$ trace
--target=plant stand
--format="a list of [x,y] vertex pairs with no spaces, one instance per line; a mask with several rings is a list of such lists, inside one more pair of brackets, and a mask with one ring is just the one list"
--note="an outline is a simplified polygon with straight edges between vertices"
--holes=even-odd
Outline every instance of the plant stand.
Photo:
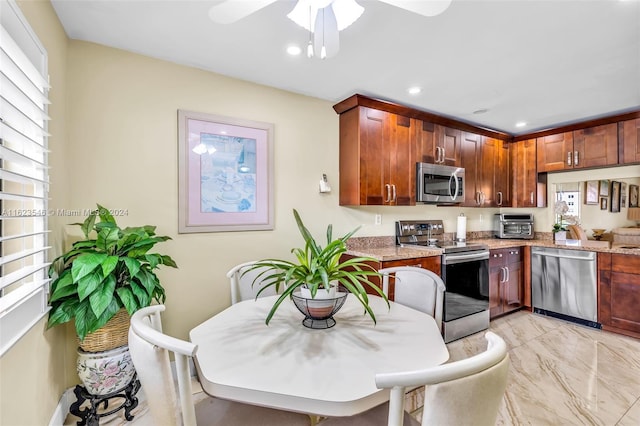
[[[108,394],[102,395],[94,395],[88,392],[84,386],[77,384],[74,390],[77,400],[70,406],[70,413],[82,419],[76,423],[79,426],[99,426],[99,418],[110,415],[124,408],[124,413],[126,421],[131,421],[135,417],[130,414],[132,410],[136,408],[138,404],[138,400],[136,395],[140,388],[140,383],[135,374],[129,384],[125,387]],[[120,405],[108,411],[98,413],[99,406],[103,404],[103,410],[107,410],[109,405],[109,400],[114,398],[125,399]],[[86,401],[90,401],[90,406],[81,410],[80,408]]]

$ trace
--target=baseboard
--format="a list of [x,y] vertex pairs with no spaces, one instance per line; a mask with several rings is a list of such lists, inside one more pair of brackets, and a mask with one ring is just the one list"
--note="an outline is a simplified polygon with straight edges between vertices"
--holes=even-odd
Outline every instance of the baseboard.
[[66,390],[64,392],[58,403],[49,423],[49,426],[60,426],[64,425],[65,421],[70,409],[71,404],[75,401],[75,396],[73,392],[74,387]]

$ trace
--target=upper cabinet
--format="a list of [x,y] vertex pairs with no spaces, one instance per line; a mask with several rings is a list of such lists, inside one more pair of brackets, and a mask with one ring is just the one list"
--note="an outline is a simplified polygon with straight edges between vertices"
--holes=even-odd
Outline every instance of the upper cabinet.
[[618,124],[618,129],[620,152],[620,163],[625,164],[636,163],[640,162],[640,118],[623,121]]
[[618,165],[618,127],[615,122],[608,124],[540,137],[537,138],[537,162],[538,172],[545,172]]
[[365,107],[357,107],[340,114],[340,205],[415,205],[415,171],[411,172],[415,167],[414,131],[415,120],[400,115]]
[[536,169],[536,154],[537,148],[536,139],[529,139],[515,142],[510,145],[512,162],[511,169],[511,174],[513,181],[513,192],[512,197],[513,207],[546,207],[546,181],[538,179],[544,179],[544,175],[538,173]]
[[511,206],[509,182],[509,144],[501,140],[462,131],[461,146],[461,160],[460,165],[465,168],[465,200],[462,206],[473,207],[490,207]]
[[428,121],[417,120],[416,129],[417,158],[419,162],[449,165],[456,166],[460,165],[461,149],[461,141],[462,131],[433,123]]

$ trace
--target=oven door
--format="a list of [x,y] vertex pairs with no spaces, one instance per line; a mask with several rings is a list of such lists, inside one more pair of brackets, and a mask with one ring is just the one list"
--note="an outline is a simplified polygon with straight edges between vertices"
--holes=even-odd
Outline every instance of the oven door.
[[489,250],[446,254],[442,255],[442,277],[446,287],[444,298],[444,307],[443,318],[445,322],[451,321],[475,314],[489,309]]

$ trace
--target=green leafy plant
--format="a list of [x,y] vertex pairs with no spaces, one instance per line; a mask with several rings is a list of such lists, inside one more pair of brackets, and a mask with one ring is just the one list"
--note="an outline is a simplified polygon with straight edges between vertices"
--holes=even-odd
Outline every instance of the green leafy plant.
[[305,242],[304,248],[294,248],[290,251],[297,257],[297,262],[278,259],[266,259],[257,262],[243,273],[260,268],[260,273],[254,278],[253,285],[260,282],[260,289],[257,294],[258,296],[267,288],[275,286],[276,292],[280,293],[280,288],[285,287],[271,309],[266,319],[267,325],[282,302],[292,294],[298,287],[307,286],[313,298],[318,291],[328,291],[332,285],[341,285],[356,297],[374,322],[376,322],[375,314],[370,307],[366,288],[371,289],[386,300],[389,306],[387,297],[378,286],[369,280],[374,277],[380,277],[379,273],[367,262],[376,262],[374,258],[364,257],[355,257],[341,261],[341,257],[347,250],[346,242],[360,227],[337,239],[332,239],[332,224],[328,225],[326,234],[327,242],[325,247],[320,246],[303,223],[297,211],[294,208],[293,213],[299,230]]
[[[165,291],[154,271],[161,265],[177,268],[173,259],[169,256],[149,252],[157,243],[167,241],[171,237],[155,235],[155,226],[128,227],[121,229],[107,209],[98,204],[98,209],[87,217],[83,223],[73,224],[80,226],[86,239],[74,243],[70,251],[55,259],[49,269],[49,276],[54,279],[51,286],[50,304],[52,308],[49,314],[48,328],[74,319],[77,335],[81,341],[89,334],[103,327],[123,306],[131,314],[143,307],[149,306],[154,300],[164,304]],[[96,238],[91,239],[90,234]]]

